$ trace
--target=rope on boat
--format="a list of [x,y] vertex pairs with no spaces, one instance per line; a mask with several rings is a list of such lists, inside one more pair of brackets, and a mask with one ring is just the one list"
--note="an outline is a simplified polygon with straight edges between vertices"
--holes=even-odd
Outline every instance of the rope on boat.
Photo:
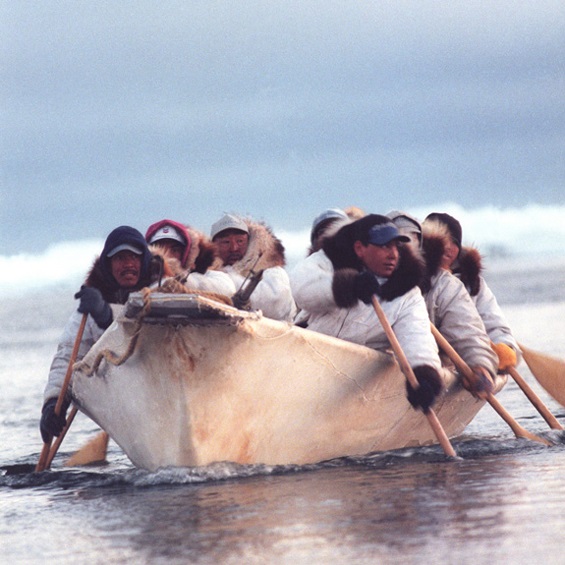
[[137,317],[133,334],[124,353],[119,356],[109,349],[105,349],[98,353],[91,367],[87,368],[85,372],[86,376],[90,377],[97,371],[103,359],[107,362],[115,366],[119,366],[126,362],[131,356],[134,353],[141,330],[143,326],[143,321],[145,317],[151,310],[151,294],[156,292],[163,293],[190,294],[195,294],[229,305],[233,305],[230,298],[222,294],[205,291],[190,289],[185,286],[179,281],[173,278],[168,278],[161,286],[151,289],[147,287],[140,290],[143,300],[143,308]]

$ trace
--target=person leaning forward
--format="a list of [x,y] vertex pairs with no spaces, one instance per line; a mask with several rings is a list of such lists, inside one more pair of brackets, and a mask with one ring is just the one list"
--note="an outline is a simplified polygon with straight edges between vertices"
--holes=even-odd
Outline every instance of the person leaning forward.
[[222,265],[221,270],[230,276],[238,292],[251,276],[262,272],[261,278],[249,298],[250,308],[261,311],[268,318],[291,322],[297,310],[292,296],[288,275],[284,268],[286,263],[284,245],[265,224],[231,214],[225,214],[211,226],[211,237],[217,248]]
[[492,346],[498,358],[498,370],[503,373],[511,367],[515,367],[521,359],[521,351],[507,320],[495,296],[482,275],[482,257],[477,248],[462,246],[462,228],[460,222],[452,216],[446,213],[433,213],[428,215],[424,221],[423,226],[429,231],[442,232],[447,233],[448,242],[442,258],[442,267],[449,270],[462,281],[476,307],[484,325]]
[[423,264],[412,252],[410,247],[398,245],[407,240],[389,219],[381,215],[369,214],[344,226],[334,235],[325,239],[322,249],[303,259],[290,273],[291,287],[298,307],[308,313],[308,329],[383,351],[390,350],[390,344],[372,305],[372,296],[376,294],[420,385],[415,391],[407,384],[408,399],[413,406],[428,410],[443,387],[440,373],[442,369],[437,347],[430,329],[430,324],[424,300],[418,285],[423,275]]
[[100,256],[95,260],[80,291],[74,297],[80,299],[79,307],[70,317],[65,327],[56,352],[52,361],[46,386],[44,392],[44,400],[40,422],[40,431],[44,442],[50,442],[53,436],[58,436],[64,427],[66,413],[71,399],[66,400],[58,417],[55,413],[55,407],[65,376],[83,313],[88,315],[76,360],[82,359],[113,321],[113,313],[110,304],[125,304],[130,293],[149,285],[151,281],[151,255],[142,233],[129,226],[120,226],[112,231],[108,236]]
[[403,211],[391,211],[387,215],[402,233],[410,238],[410,242],[406,244],[411,246],[414,254],[422,257],[426,266],[425,275],[420,284],[421,290],[425,300],[430,320],[460,356],[473,370],[473,378],[465,378],[462,383],[474,396],[481,397],[493,390],[493,381],[496,374],[496,357],[490,346],[490,342],[481,318],[466,289],[459,279],[442,267],[442,257],[448,245],[445,234],[431,232],[423,227],[415,217]]

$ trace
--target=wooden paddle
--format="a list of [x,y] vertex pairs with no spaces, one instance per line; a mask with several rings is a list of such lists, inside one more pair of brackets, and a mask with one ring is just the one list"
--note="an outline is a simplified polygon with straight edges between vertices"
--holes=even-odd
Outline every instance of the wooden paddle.
[[[418,381],[390,324],[376,296],[372,295],[372,301],[375,311],[384,330],[396,356],[402,371],[413,389],[417,389],[419,385]],[[446,455],[452,457],[457,457],[457,454],[451,444],[449,439],[437,417],[433,409],[430,408],[424,413],[438,441],[442,447]]]
[[78,409],[74,406],[73,406],[67,418],[64,428],[56,439],[51,446],[45,465],[48,470],[60,446],[78,411]]
[[509,367],[507,371],[518,385],[536,409],[552,429],[562,430],[564,429],[542,401],[514,367]]
[[[59,415],[69,386],[74,364],[77,356],[87,319],[87,314],[83,314],[74,344],[67,370],[59,396],[54,410],[56,415]],[[42,451],[39,460],[35,469],[35,472],[40,472],[48,468],[48,463],[51,447],[52,438],[49,441],[44,443]],[[54,453],[50,460],[54,457],[55,453]],[[66,427],[68,428],[69,423]]]
[[[510,427],[517,437],[521,437],[536,441],[548,446],[554,445],[553,443],[526,430],[509,414],[491,392],[486,396],[486,400],[505,421]],[[459,355],[435,326],[431,323],[431,330],[439,346],[448,356],[452,361],[456,367],[463,375],[469,379],[474,379],[473,371]]]
[[524,360],[528,366],[532,374],[540,384],[548,393],[553,398],[563,406],[565,406],[565,361],[534,351],[520,344],[519,346],[522,351]]

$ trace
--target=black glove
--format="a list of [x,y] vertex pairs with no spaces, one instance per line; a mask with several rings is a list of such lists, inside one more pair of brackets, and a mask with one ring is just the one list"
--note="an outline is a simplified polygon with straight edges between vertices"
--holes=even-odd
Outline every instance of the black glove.
[[66,420],[66,414],[69,404],[68,402],[63,402],[61,409],[61,413],[58,417],[55,413],[55,407],[57,403],[57,398],[50,398],[43,404],[42,413],[40,421],[40,431],[44,443],[49,443],[53,436],[59,436],[65,426]]
[[473,367],[472,375],[463,377],[463,385],[474,397],[481,399],[486,399],[488,395],[492,393],[494,389],[494,384],[487,370],[480,367]]
[[375,276],[370,271],[363,271],[357,275],[354,281],[354,291],[359,300],[363,301],[366,305],[372,303],[372,296],[379,293],[380,289],[380,286]]
[[415,390],[406,380],[407,399],[413,407],[422,409],[425,414],[433,404],[436,398],[442,389],[442,382],[439,374],[433,367],[421,365],[412,369],[419,383],[419,387]]
[[107,302],[103,298],[101,293],[97,288],[82,286],[79,292],[76,293],[74,297],[81,300],[77,311],[84,314],[90,314],[98,326],[102,329],[107,329],[113,321],[113,317],[111,308]]

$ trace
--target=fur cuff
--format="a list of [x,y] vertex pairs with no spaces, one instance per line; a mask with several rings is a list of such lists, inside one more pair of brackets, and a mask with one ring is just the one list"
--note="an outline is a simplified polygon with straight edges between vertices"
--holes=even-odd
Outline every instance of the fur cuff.
[[359,273],[353,269],[339,269],[334,272],[332,284],[332,290],[335,302],[339,308],[349,308],[357,304],[358,298],[355,289],[355,280]]

